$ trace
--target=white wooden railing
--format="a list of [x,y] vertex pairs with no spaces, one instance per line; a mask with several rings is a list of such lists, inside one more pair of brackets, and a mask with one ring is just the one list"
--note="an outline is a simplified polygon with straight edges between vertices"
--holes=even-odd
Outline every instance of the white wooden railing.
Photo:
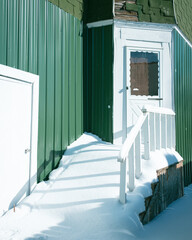
[[[147,160],[150,159],[150,151],[154,151],[158,149],[165,148],[175,148],[175,113],[170,109],[148,106],[143,106],[142,113],[137,122],[128,135],[126,140],[123,145],[119,155],[118,160],[121,164],[120,171],[120,202],[124,204],[126,202],[126,198],[127,186],[129,191],[133,191],[135,187],[135,178],[139,178],[142,174],[141,159],[142,148],[144,147],[143,158]],[[142,143],[140,142],[142,138]]]

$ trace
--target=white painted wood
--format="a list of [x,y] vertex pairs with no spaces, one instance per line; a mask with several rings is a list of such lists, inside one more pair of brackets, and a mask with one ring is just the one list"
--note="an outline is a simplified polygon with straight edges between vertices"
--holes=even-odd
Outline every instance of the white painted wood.
[[[175,135],[173,127],[173,122],[175,118],[175,113],[164,108],[149,108],[149,113],[146,106],[142,109],[142,113],[138,120],[136,124],[131,130],[119,154],[118,161],[121,162],[120,193],[120,201],[125,204],[126,196],[126,186],[127,168],[126,164],[128,164],[128,181],[127,186],[129,191],[133,191],[135,187],[135,178],[139,178],[142,174],[141,165],[141,134],[142,132],[144,143],[144,159],[150,159],[150,151],[154,151],[157,149],[170,147],[172,143],[172,136],[173,138],[172,129]],[[166,112],[169,114],[161,114]],[[150,147],[152,143],[153,147]]]
[[16,80],[23,81],[27,83],[30,83],[35,85],[34,87],[36,88],[38,84],[39,78],[40,77],[34,74],[30,73],[20,70],[10,67],[0,64],[0,76],[11,78]]
[[168,43],[166,42],[171,42],[171,34],[169,33],[166,34],[165,32],[161,31],[147,30],[143,29],[139,29],[139,31],[138,31],[134,29],[129,29],[129,31],[126,30],[128,29],[122,28],[121,39],[132,40],[142,39],[143,41],[154,42],[163,42]]
[[114,21],[114,25],[117,27],[121,28],[124,27],[124,28],[141,29],[159,31],[166,32],[170,33],[177,25],[173,24],[163,24],[159,23],[143,22],[133,22],[122,20],[115,19]]
[[[25,149],[31,149],[30,143],[31,133],[31,84],[21,83],[19,84],[1,77],[0,78],[0,130],[1,134],[0,141],[0,163],[1,161],[0,180],[1,184],[0,187],[0,191],[1,195],[0,204],[1,211],[5,211],[12,207],[22,198],[28,195],[29,191],[29,170],[30,154],[25,154]],[[17,196],[19,192],[23,192],[18,196]]]
[[[164,115],[164,120],[165,118],[164,122],[165,120],[165,139],[164,140],[165,144],[165,148],[167,148],[168,144],[167,143],[167,137],[168,133],[167,122],[167,116],[169,115]],[[162,138],[164,137],[163,135]]]
[[[0,191],[1,195],[0,202],[0,214],[2,214],[30,193],[37,181],[37,146],[38,124],[38,105],[39,89],[38,76],[8,67],[0,65],[0,133],[1,131],[0,140],[0,162],[1,166],[0,171]],[[26,149],[31,150],[25,153]]]
[[[114,73],[113,90],[114,101],[113,104],[113,142],[116,144],[122,144],[125,140],[134,124],[136,123],[139,116],[138,112],[142,109],[143,105],[148,104],[168,108],[172,108],[173,106],[172,78],[171,69],[171,41],[172,35],[171,33],[173,26],[157,24],[148,24],[130,23],[114,20],[114,65],[113,69]],[[133,49],[143,51],[151,51],[159,52],[160,60],[160,87],[158,96],[148,99],[148,96],[130,96],[130,83],[129,78],[130,74],[129,59],[129,52]],[[154,100],[156,97],[164,99],[156,102]],[[158,35],[160,31],[162,34]],[[144,30],[145,34],[142,34]],[[160,35],[163,37],[160,39]],[[158,39],[154,39],[158,37]]]
[[156,138],[156,149],[159,150],[160,150],[161,146],[161,120],[160,122],[161,118],[161,114],[157,113],[155,113],[155,124]]
[[149,105],[145,105],[144,107],[143,105],[142,111],[145,112],[157,113],[167,115],[175,115],[175,112],[171,109],[160,107],[160,108],[153,106]]
[[128,177],[129,181],[128,182],[128,188],[131,193],[134,189],[135,187],[135,145],[134,142],[129,152],[128,161],[128,170],[129,174]]
[[155,129],[155,114],[153,113],[149,113],[149,117],[150,133],[150,151],[155,151],[156,146],[156,142]]
[[167,146],[167,134],[166,129],[167,131],[166,123],[167,123],[166,119],[166,115],[164,114],[162,114],[161,117],[161,146],[162,148],[166,148]]
[[125,161],[121,162],[120,167],[120,201],[123,205],[124,204],[126,203],[126,199],[127,185],[127,161],[129,160],[125,159]]
[[127,138],[123,145],[121,150],[120,153],[118,160],[121,161],[122,161],[127,157],[130,150],[135,140],[143,125],[148,115],[146,114],[142,114],[138,120],[135,126],[131,129],[130,133],[129,133]]
[[135,140],[135,176],[138,180],[140,178],[142,170],[140,169],[142,168],[141,163],[142,165],[141,160],[141,132],[140,130]]
[[87,25],[88,28],[92,28],[105,26],[112,25],[114,21],[111,19],[108,20],[98,21],[97,22],[89,23]]
[[171,120],[172,130],[172,142],[171,140],[172,144],[172,148],[174,148],[175,150],[176,146],[176,140],[175,127],[175,118],[176,117],[172,116],[172,122]]
[[[123,69],[125,65],[123,61],[124,58],[125,60],[125,49],[122,44],[121,41],[120,43],[116,37],[114,40],[114,71],[113,92],[114,100],[113,105],[113,109],[114,115],[113,113],[114,118],[113,123],[113,135],[114,143],[117,144],[123,144],[127,136],[127,112],[126,83],[126,79],[124,75],[126,73]],[[117,32],[116,30],[115,34],[119,34],[118,30]]]
[[160,73],[161,75],[162,82],[161,83],[161,95],[163,99],[162,104],[160,107],[164,107],[166,108],[173,109],[174,96],[172,91],[173,87],[172,82],[172,74],[173,76],[174,72],[172,72],[172,59],[173,61],[172,53],[171,42],[167,43],[162,43],[163,49],[161,57],[161,65],[163,66]]
[[172,148],[172,134],[173,136],[172,132],[173,128],[172,130],[172,117],[173,116],[169,115],[167,117],[167,148]]
[[145,42],[145,44],[143,44],[143,41],[135,40],[136,41],[129,40],[128,43],[130,44],[126,47],[129,47],[131,49],[141,50],[142,49],[148,51],[154,51],[154,50],[156,51],[163,50],[162,43],[154,42]]
[[149,118],[147,115],[147,117],[144,124],[143,125],[144,142],[144,159],[149,160],[150,158],[150,133],[149,122]]
[[[146,147],[150,149],[150,141],[154,139],[155,143],[157,139],[157,144],[154,144],[155,146],[157,145],[157,149],[160,149],[162,144],[161,139],[162,132],[164,132],[164,135],[166,135],[167,129],[167,127],[165,127],[166,123],[166,116],[171,116],[170,114],[172,113],[172,122],[175,118],[175,113],[171,110],[163,108],[147,108],[145,105],[143,109],[142,108],[142,113],[134,127],[131,130],[126,140],[123,145],[118,158],[118,161],[121,162],[127,157],[133,143],[135,142],[138,135],[142,128],[144,137],[144,143],[149,147]],[[149,119],[149,114],[153,114],[153,119],[152,117],[153,127],[158,130],[156,132],[154,129],[154,137],[153,139],[149,138],[150,134]],[[148,113],[147,109],[151,110]],[[164,113],[166,112],[169,114],[161,114]],[[154,110],[154,112],[151,111]],[[155,126],[156,123],[156,128]]]

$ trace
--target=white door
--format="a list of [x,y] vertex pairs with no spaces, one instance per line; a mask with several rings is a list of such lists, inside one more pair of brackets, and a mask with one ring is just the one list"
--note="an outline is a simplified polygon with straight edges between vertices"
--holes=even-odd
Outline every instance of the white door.
[[0,214],[1,214],[11,208],[15,205],[22,199],[29,194],[30,186],[29,177],[30,179],[30,160],[31,138],[31,123],[32,101],[32,84],[25,82],[4,77],[0,77],[0,195],[1,193],[0,202]]
[[157,25],[145,23],[131,23],[118,21],[114,21],[114,71],[113,92],[114,96],[113,107],[113,143],[118,144],[124,143],[128,133],[135,123],[141,113],[141,108],[146,104],[160,106],[173,109],[173,99],[172,62],[172,27],[165,24],[161,25]]
[[159,49],[151,48],[153,49],[147,48],[137,47],[133,48],[129,47],[126,48],[126,69],[127,87],[126,85],[127,91],[127,134],[134,125],[141,114],[141,110],[144,105],[161,106],[163,98],[162,99],[161,88],[162,83],[161,76],[162,66],[161,62],[162,58],[162,51],[160,44]]

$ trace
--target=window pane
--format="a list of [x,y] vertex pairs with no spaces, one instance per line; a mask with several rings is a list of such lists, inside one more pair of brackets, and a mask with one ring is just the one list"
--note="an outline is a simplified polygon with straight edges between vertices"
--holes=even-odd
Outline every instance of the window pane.
[[131,52],[130,66],[131,72],[131,95],[136,95],[157,96],[158,94],[158,78],[159,74],[158,59],[158,53],[138,52]]

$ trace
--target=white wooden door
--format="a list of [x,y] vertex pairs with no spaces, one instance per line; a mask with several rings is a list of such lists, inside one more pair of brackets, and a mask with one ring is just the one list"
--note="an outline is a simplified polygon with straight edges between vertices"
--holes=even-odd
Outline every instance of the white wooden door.
[[11,208],[15,205],[22,199],[29,194],[30,184],[29,180],[30,176],[30,160],[31,138],[31,123],[32,101],[32,84],[25,82],[4,77],[0,77],[0,195],[1,193],[0,202],[0,214],[1,214]]
[[[174,105],[173,96],[173,86],[172,49],[172,27],[168,25],[157,25],[145,23],[134,23],[115,21],[114,24],[114,61],[113,100],[113,144],[123,144],[130,130],[135,123],[140,113],[140,108],[145,104],[150,104],[172,109]],[[143,92],[140,94],[135,94],[139,88],[137,85],[133,86],[135,92],[131,92],[130,75],[130,59],[131,51],[134,56],[134,52],[152,53],[157,54],[158,62],[159,66],[158,77],[155,82],[158,83],[158,91],[152,93],[146,94]]]
[[162,82],[161,77],[162,65],[161,60],[162,62],[162,51],[160,43],[158,49],[152,48],[153,49],[147,48],[138,47],[132,48],[130,47],[126,48],[126,70],[127,86],[126,84],[127,92],[127,134],[135,124],[138,118],[141,114],[141,110],[145,104],[146,105],[161,106],[162,100],[163,100],[161,90],[161,86]]

